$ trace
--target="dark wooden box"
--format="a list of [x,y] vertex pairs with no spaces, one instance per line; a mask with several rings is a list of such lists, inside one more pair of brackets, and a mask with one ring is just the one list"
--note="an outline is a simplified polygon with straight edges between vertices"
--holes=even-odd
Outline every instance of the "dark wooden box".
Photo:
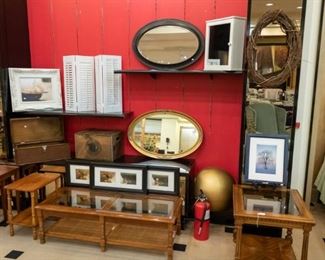
[[61,142],[63,143],[56,142],[58,143],[46,143],[30,145],[26,145],[16,146],[14,149],[14,156],[16,164],[26,164],[43,162],[54,161],[59,160],[70,159],[70,148],[68,143]]
[[10,119],[11,138],[13,146],[15,162],[18,164],[23,164],[38,163],[50,161],[62,160],[71,158],[69,144],[64,141],[64,131],[62,119],[58,117],[29,117],[27,118],[14,118]]
[[109,161],[111,162],[121,156],[121,131],[89,130],[86,130],[75,133],[75,157],[79,159],[98,160],[105,161]]

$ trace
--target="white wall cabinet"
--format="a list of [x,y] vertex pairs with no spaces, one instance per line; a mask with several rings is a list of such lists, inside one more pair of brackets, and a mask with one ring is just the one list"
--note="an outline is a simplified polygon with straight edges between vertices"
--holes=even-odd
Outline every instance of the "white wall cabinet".
[[205,59],[204,70],[231,71],[241,71],[243,67],[243,55],[246,23],[246,19],[242,17],[231,16],[219,19],[210,20],[206,21],[206,31],[205,54]]

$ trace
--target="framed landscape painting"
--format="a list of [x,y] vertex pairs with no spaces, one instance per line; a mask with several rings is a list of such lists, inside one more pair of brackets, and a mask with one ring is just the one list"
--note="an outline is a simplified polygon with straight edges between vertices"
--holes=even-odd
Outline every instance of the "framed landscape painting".
[[123,191],[130,191],[143,193],[146,192],[146,166],[130,166],[114,164],[97,163],[93,163],[91,167],[93,172],[91,180],[91,187],[95,189],[101,189]]
[[66,176],[66,180],[67,186],[71,186],[88,187],[90,186],[90,179],[91,171],[90,173],[91,168],[89,164],[77,161],[67,161],[66,170],[67,174]]
[[287,185],[288,147],[288,135],[274,135],[252,134],[248,134],[246,137],[245,166],[245,181],[247,182],[267,184],[283,185]]

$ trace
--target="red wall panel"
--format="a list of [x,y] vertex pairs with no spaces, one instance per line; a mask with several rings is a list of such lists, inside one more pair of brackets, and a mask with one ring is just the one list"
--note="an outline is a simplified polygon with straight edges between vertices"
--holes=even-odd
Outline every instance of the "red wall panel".
[[[146,24],[155,20],[165,18],[181,19],[189,22],[197,27],[205,35],[205,20],[235,15],[246,16],[248,0],[73,0],[28,0],[28,7],[32,67],[57,67],[62,69],[62,56],[67,55],[86,55],[109,54],[122,55],[123,69],[148,69],[138,61],[132,50],[132,40],[137,31]],[[204,132],[204,140],[201,147],[189,157],[196,160],[196,173],[203,168],[212,166],[226,170],[238,180],[242,99],[243,84],[244,80],[243,75],[229,75],[215,74],[211,79],[209,75],[159,74],[155,80],[148,75],[129,75],[123,75],[123,103],[124,111],[132,111],[133,115],[124,119],[113,118],[65,117],[66,136],[73,150],[75,132],[86,128],[119,129],[124,132],[124,153],[131,155],[139,154],[130,145],[127,140],[127,128],[134,117],[149,110],[162,109],[173,109],[186,113],[196,119],[202,127]],[[187,69],[203,69],[203,55],[199,61]]]

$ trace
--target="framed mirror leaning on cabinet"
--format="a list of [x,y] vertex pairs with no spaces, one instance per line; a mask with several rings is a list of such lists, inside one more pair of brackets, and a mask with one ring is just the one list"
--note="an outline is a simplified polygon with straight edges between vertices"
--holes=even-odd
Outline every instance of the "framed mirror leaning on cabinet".
[[182,158],[191,154],[199,148],[203,140],[203,132],[201,127],[195,119],[183,113],[172,110],[155,110],[140,115],[132,121],[128,129],[128,139],[132,146],[141,154],[155,159],[144,158],[140,159],[134,158],[129,162],[150,167],[169,168],[179,168],[179,194],[183,199],[184,206],[182,212],[182,223],[184,224],[184,218],[189,218],[191,208],[190,204],[192,200],[190,197],[190,182],[189,177],[194,167],[194,160]]

